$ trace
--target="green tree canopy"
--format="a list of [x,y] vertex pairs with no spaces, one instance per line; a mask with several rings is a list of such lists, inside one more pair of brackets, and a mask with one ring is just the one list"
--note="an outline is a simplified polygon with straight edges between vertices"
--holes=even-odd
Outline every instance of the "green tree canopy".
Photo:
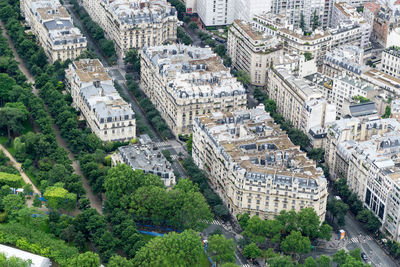
[[151,240],[143,247],[139,250],[133,260],[134,266],[152,266],[156,267],[173,266],[199,266],[204,252],[203,251],[201,239],[193,230],[186,230],[180,234],[172,232],[162,237],[157,237]]
[[218,235],[213,235],[209,238],[207,251],[211,256],[211,257],[215,263],[219,264],[229,262],[234,262],[235,260],[235,245],[232,239],[226,239],[224,235],[220,235],[216,234]]

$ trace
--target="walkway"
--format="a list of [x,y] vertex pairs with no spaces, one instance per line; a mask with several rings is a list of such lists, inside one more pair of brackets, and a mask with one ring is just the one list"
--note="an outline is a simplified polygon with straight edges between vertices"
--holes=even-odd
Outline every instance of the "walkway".
[[12,164],[19,172],[21,176],[26,184],[31,184],[33,189],[33,193],[36,194],[41,195],[40,191],[38,189],[33,183],[23,170],[20,163],[19,164],[16,160],[3,145],[0,144],[0,149],[10,160]]
[[[69,158],[72,162],[72,166],[76,174],[82,176],[82,183],[85,190],[86,190],[86,194],[91,203],[91,207],[96,209],[102,215],[102,204],[99,198],[92,193],[90,186],[87,180],[83,175],[78,161],[74,157],[73,153],[69,149],[65,140],[61,136],[58,128],[53,122],[52,127],[55,132],[56,136],[56,140],[59,146],[64,148],[68,153]],[[11,39],[6,32],[6,30],[3,22],[0,21],[0,23],[2,30],[2,35],[7,38],[9,44],[14,54],[15,59],[19,64],[19,68],[25,75],[30,83],[34,84],[35,80],[27,68],[25,63],[19,56],[13,44]],[[32,85],[32,92],[38,97],[38,90]],[[47,105],[45,107],[48,112]]]

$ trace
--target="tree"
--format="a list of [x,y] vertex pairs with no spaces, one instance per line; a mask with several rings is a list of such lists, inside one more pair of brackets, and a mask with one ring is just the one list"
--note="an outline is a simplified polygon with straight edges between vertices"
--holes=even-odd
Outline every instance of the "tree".
[[235,260],[235,245],[232,239],[226,239],[224,235],[213,235],[209,238],[208,242],[208,246],[207,250],[214,262],[218,265],[222,263],[229,262],[234,262]]
[[79,255],[71,260],[70,265],[72,267],[99,267],[100,265],[100,259],[98,254],[91,252],[86,252],[84,253]]
[[331,265],[331,258],[325,255],[321,255],[317,260],[317,261],[319,265],[319,267],[330,267]]
[[0,105],[9,99],[9,95],[14,85],[16,85],[16,81],[7,74],[3,73],[0,73]]
[[40,199],[39,195],[36,194],[33,200],[33,206],[36,207],[41,208],[42,206],[42,201]]
[[383,114],[382,118],[389,118],[391,115],[391,107],[390,106],[386,106],[384,116]]
[[124,61],[125,64],[131,64],[134,71],[140,74],[140,57],[137,49],[132,48],[130,49],[129,49],[125,56]]
[[132,267],[134,266],[132,261],[127,260],[127,259],[122,257],[118,255],[115,255],[111,257],[107,265],[107,267]]
[[245,257],[252,259],[254,259],[260,256],[261,255],[261,251],[255,243],[251,243],[251,244],[245,246],[244,249],[243,253]]
[[312,53],[310,52],[306,52],[304,53],[305,61],[308,61],[312,59]]
[[235,72],[235,76],[237,77],[237,80],[245,85],[249,85],[251,82],[250,77],[248,73],[242,70],[240,70]]
[[318,267],[318,265],[316,261],[310,256],[308,257],[307,257],[303,265],[303,267]]
[[304,33],[305,31],[305,21],[303,12],[301,12],[300,17],[300,23],[299,21],[300,25],[299,26]]
[[194,266],[202,260],[203,252],[202,243],[199,235],[197,235],[193,230],[186,230],[180,234],[173,232],[169,233],[163,237],[157,237],[152,239],[143,247],[139,250],[133,260],[134,266],[152,266],[156,267],[171,266]]
[[320,24],[319,22],[319,18],[316,12],[316,10],[314,10],[312,20],[312,28],[313,32],[316,28],[318,28]]
[[285,253],[289,254],[293,253],[297,254],[301,254],[308,253],[311,249],[311,243],[308,237],[302,236],[300,231],[293,231],[281,242],[281,247]]
[[25,207],[26,206],[25,203],[23,196],[19,195],[11,194],[10,195],[6,195],[2,200],[3,207],[4,211],[5,211],[9,214],[13,212],[17,211]]
[[297,224],[299,229],[302,233],[304,235],[311,238],[317,238],[320,232],[315,229],[319,229],[320,223],[319,218],[314,209],[312,208],[304,208],[298,213]]
[[7,131],[8,138],[12,137],[11,136],[11,132],[15,133],[13,134],[18,134],[22,132],[24,128],[22,123],[26,120],[26,116],[23,111],[17,108],[9,107],[2,107],[4,108],[0,108],[0,128],[6,127]]
[[72,193],[70,193],[65,189],[61,187],[55,186],[51,186],[47,187],[45,192],[43,196],[47,201],[47,207],[53,209],[57,210],[60,209],[68,210],[72,210],[75,208],[76,204],[77,198],[76,194]]
[[294,265],[292,260],[290,256],[278,256],[268,259],[268,261],[269,267],[293,267]]
[[196,22],[190,22],[189,27],[191,30],[195,30],[198,29],[198,26]]

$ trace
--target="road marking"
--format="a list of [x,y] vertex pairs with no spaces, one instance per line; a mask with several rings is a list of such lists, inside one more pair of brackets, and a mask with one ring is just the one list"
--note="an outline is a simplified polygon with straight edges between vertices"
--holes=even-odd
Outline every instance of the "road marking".
[[157,142],[155,143],[157,147],[163,147],[170,146],[169,142]]

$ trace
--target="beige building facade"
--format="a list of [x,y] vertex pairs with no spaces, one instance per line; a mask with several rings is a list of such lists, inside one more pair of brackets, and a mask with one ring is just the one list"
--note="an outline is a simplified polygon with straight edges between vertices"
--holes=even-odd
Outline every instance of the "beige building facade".
[[130,105],[121,98],[114,86],[111,78],[108,74],[106,70],[98,59],[82,59],[72,62],[66,72],[66,77],[73,101],[73,106],[80,111],[92,131],[103,141],[128,141],[136,137],[136,125],[135,114]]
[[64,61],[68,59],[72,60],[79,56],[87,47],[87,41],[78,28],[73,26],[73,21],[66,9],[62,6],[58,0],[24,0],[20,2],[21,13],[25,18],[27,22],[31,27],[32,31],[36,36],[44,50],[50,61],[51,62],[60,61]]
[[193,119],[198,116],[218,111],[222,112],[246,108],[247,96],[243,85],[232,76],[229,69],[223,66],[221,58],[214,54],[211,49],[180,45],[169,45],[167,46],[161,46],[145,48],[141,50],[141,85],[144,92],[156,107],[176,137],[180,134],[188,134],[192,133],[193,127]]
[[237,70],[243,70],[249,74],[252,84],[258,86],[264,86],[267,81],[267,76],[266,78],[267,71],[274,62],[277,62],[282,55],[282,47],[279,40],[276,37],[264,34],[258,31],[248,22],[237,20],[235,20],[229,29],[227,47],[228,53],[232,60],[232,67]]
[[177,11],[165,0],[117,0],[113,1],[107,0],[83,0],[83,5],[92,19],[102,27],[109,38],[114,41],[117,53],[120,58],[124,58],[127,51],[131,48],[139,49],[145,46],[156,46],[164,44],[166,42],[175,42],[177,37]]
[[313,207],[322,222],[325,218],[327,197],[327,183],[322,170],[315,167],[315,162],[307,158],[305,153],[291,143],[290,139],[279,127],[265,110],[265,106],[261,105],[253,109],[228,112],[218,112],[200,116],[195,119],[193,135],[193,158],[198,167],[206,171],[214,189],[220,196],[229,210],[234,216],[247,212],[250,216],[257,215],[264,219],[270,219],[277,215],[283,210],[292,210],[299,211],[304,208]]

